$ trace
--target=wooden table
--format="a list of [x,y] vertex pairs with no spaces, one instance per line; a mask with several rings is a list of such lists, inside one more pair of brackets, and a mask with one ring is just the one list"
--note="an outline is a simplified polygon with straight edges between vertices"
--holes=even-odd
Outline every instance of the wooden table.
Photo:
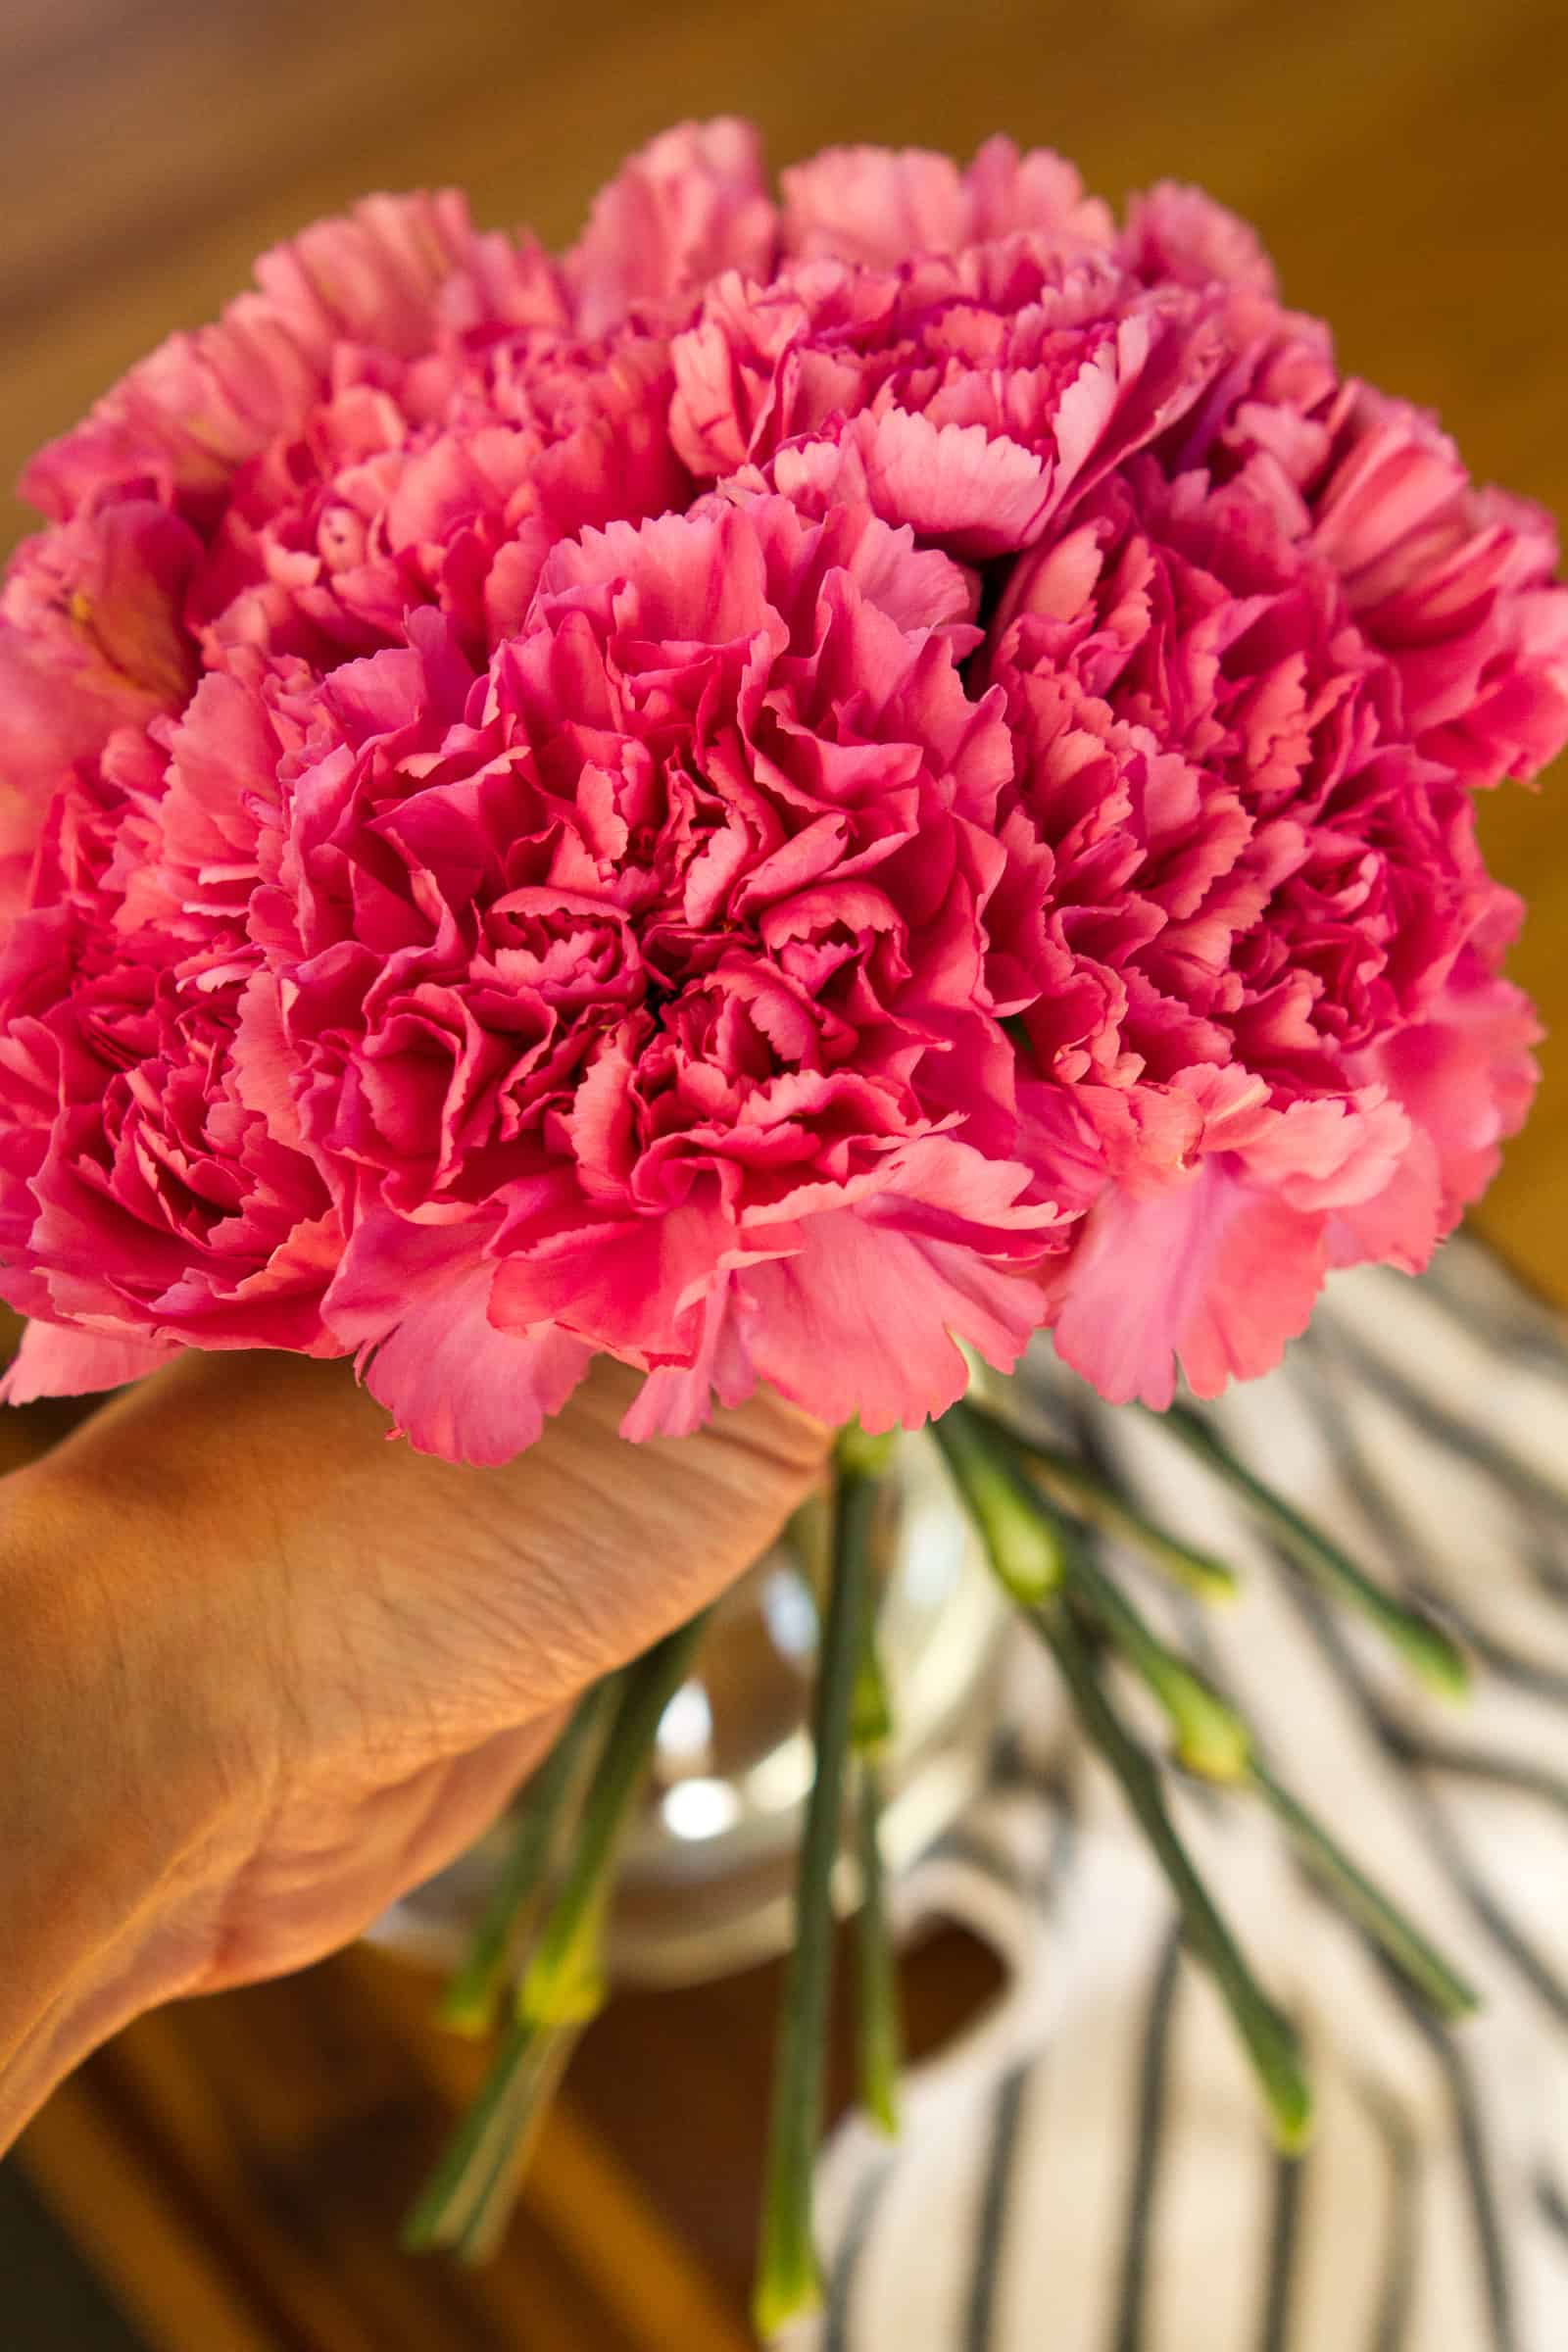
[[[1167,173],[1199,177],[1261,224],[1296,300],[1335,318],[1348,364],[1443,411],[1477,467],[1568,512],[1568,295],[1562,200],[1568,16],[1553,0],[1318,0],[1293,8],[1196,0],[1103,0],[1094,8],[1004,0],[965,10],[928,0],[602,2],[591,12],[492,0],[8,0],[0,26],[0,477],[171,325],[211,315],[262,244],[369,186],[463,178],[485,220],[528,218],[559,241],[623,150],[676,116],[735,108],[760,120],[776,160],[853,136],[966,149],[996,126],[1066,149],[1107,193]],[[31,2174],[161,2352],[725,2352],[741,2345],[772,1984],[766,1971],[694,1994],[622,1999],[585,2043],[502,2261],[478,2278],[406,2262],[391,2249],[396,2219],[472,2069],[471,2054],[429,2031],[427,1984],[387,1962],[355,1952],[299,1978],[145,2020],[61,2092],[24,2143]],[[1542,1287],[1568,1301],[1568,1047],[1548,1045],[1544,1097],[1480,1218],[1486,1232]],[[1568,815],[1560,788],[1496,796],[1485,815],[1494,864],[1534,902],[1515,970],[1568,1032]],[[912,1964],[919,2037],[933,2043],[985,1992],[988,1970],[972,1948],[948,1937]],[[46,1425],[17,1423],[7,1445],[40,1442]]]

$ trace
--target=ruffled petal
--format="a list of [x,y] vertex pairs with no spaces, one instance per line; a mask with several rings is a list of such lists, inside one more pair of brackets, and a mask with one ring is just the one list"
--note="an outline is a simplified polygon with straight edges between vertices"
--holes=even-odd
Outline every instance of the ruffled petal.
[[1161,1410],[1173,1400],[1178,1363],[1196,1396],[1217,1396],[1232,1379],[1254,1378],[1277,1363],[1288,1341],[1305,1328],[1326,1273],[1325,1220],[1251,1188],[1215,1156],[1192,1182],[1139,1199],[1112,1190],[1092,1209],[1068,1257],[1046,1275],[1047,1313],[1059,1354],[1110,1402],[1141,1401]]
[[755,1372],[790,1399],[831,1424],[857,1416],[870,1432],[915,1426],[946,1411],[967,1389],[968,1367],[956,1342],[967,1343],[998,1370],[1010,1371],[1042,1318],[1041,1295],[1035,1279],[994,1267],[962,1245],[909,1234],[843,1212],[814,1217],[802,1226],[803,1245],[796,1254],[745,1273],[741,1285],[750,1311],[745,1336]]
[[43,1397],[89,1394],[124,1386],[175,1360],[183,1349],[33,1321],[26,1325],[16,1356],[0,1382],[0,1401],[20,1406]]
[[356,1349],[366,1385],[416,1449],[474,1464],[503,1464],[536,1441],[549,1417],[561,1409],[587,1371],[593,1350],[549,1324],[524,1332],[499,1330],[488,1317],[496,1264],[481,1253],[482,1234],[466,1227],[415,1227],[381,1214],[360,1227],[323,1304],[323,1318],[344,1347]]
[[764,275],[770,265],[775,232],[775,211],[765,191],[759,137],[753,126],[733,117],[686,124],[662,133],[628,161],[595,200],[585,233],[563,263],[581,331],[595,336],[615,325],[639,303],[665,304],[694,293],[708,280],[730,267]]

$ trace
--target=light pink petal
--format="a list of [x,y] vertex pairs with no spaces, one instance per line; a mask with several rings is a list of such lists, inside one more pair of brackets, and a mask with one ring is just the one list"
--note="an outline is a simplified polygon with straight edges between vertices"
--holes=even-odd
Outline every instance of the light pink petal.
[[1293,1207],[1306,1213],[1348,1207],[1376,1197],[1390,1181],[1410,1144],[1411,1122],[1402,1107],[1371,1088],[1357,1102],[1332,1098],[1297,1101],[1272,1117],[1241,1156],[1250,1183],[1274,1193]]
[[325,389],[335,348],[347,339],[412,356],[432,340],[447,285],[473,253],[477,242],[461,193],[370,196],[348,216],[321,220],[263,256],[257,267],[258,290],[241,295],[214,325],[170,338],[98,403],[84,422],[46,448],[25,469],[23,493],[42,511],[61,519],[97,501],[106,488],[150,480],[164,496],[199,503],[220,493],[234,469],[279,434],[296,428]]
[[578,1226],[522,1253],[508,1255],[500,1266],[491,1312],[504,1329],[528,1330],[545,1320],[559,1323],[598,1348],[637,1364],[694,1361],[704,1341],[704,1310],[731,1266],[793,1245],[765,1234],[738,1249],[733,1227],[717,1208],[694,1200],[659,1214]]
[[759,1379],[736,1317],[736,1284],[729,1273],[713,1282],[704,1305],[702,1335],[691,1364],[661,1366],[650,1372],[620,1424],[620,1435],[636,1443],[657,1436],[688,1436],[709,1418],[715,1398],[722,1405],[736,1405],[752,1393]]
[[696,293],[707,281],[730,268],[762,277],[770,271],[776,219],[763,182],[759,136],[750,124],[731,117],[708,122],[683,124],[662,134],[628,161],[595,200],[586,231],[562,265],[583,334],[598,334],[618,323],[638,302],[664,303]]
[[1331,1229],[1331,1245],[1338,1264],[1380,1258],[1416,1273],[1497,1171],[1501,1142],[1524,1123],[1540,1075],[1533,1050],[1543,1031],[1528,998],[1466,952],[1424,1019],[1394,1038],[1378,1057],[1380,1071],[1413,1125],[1412,1142],[1385,1187],[1369,1199],[1342,1208]]
[[181,626],[180,606],[198,544],[180,520],[145,499],[113,504],[98,514],[24,543],[13,560],[0,603],[0,915],[16,906],[49,797],[77,761],[96,761],[117,730],[141,724],[183,702],[195,677],[195,647]]
[[357,1349],[366,1385],[416,1447],[455,1461],[496,1465],[509,1460],[534,1442],[580,1382],[592,1358],[591,1348],[548,1324],[521,1333],[498,1330],[488,1319],[496,1263],[481,1254],[484,1227],[413,1227],[381,1212],[361,1226],[323,1303],[323,1320],[343,1346]]
[[808,258],[830,256],[859,263],[893,267],[915,255],[956,253],[970,245],[1024,231],[1073,249],[1108,246],[1114,229],[1106,206],[1085,198],[1078,174],[1069,164],[1047,149],[1020,153],[1009,139],[998,136],[983,145],[965,172],[945,154],[919,149],[889,150],[868,145],[831,148],[782,172],[785,251]]
[[1279,1200],[1247,1187],[1222,1156],[1207,1159],[1194,1181],[1140,1200],[1112,1190],[1092,1209],[1068,1257],[1047,1272],[1049,1316],[1059,1354],[1111,1403],[1139,1398],[1159,1410],[1172,1402],[1178,1361],[1194,1392],[1205,1399],[1219,1395],[1232,1379],[1254,1378],[1277,1363],[1288,1341],[1304,1330],[1327,1269],[1323,1217],[1294,1210]]
[[26,1324],[17,1354],[0,1383],[0,1401],[19,1406],[42,1397],[89,1394],[124,1386],[175,1360],[182,1350],[138,1340],[88,1332],[33,1321]]
[[753,1315],[745,1335],[757,1374],[802,1407],[834,1425],[857,1414],[870,1432],[937,1417],[965,1392],[969,1372],[956,1342],[964,1340],[1000,1370],[1011,1370],[1041,1317],[1040,1292],[1033,1277],[997,1270],[964,1245],[907,1235],[889,1225],[873,1226],[848,1210],[805,1219],[801,1250],[791,1257],[745,1272],[739,1283]]
[[954,251],[967,242],[972,215],[957,165],[948,156],[916,148],[895,151],[867,145],[828,149],[779,174],[784,200],[783,233],[786,251],[808,258],[830,256],[862,263],[894,265],[917,253]]
[[95,699],[104,711],[102,734],[113,724],[181,705],[196,681],[196,649],[184,625],[183,602],[202,548],[194,531],[153,500],[138,496],[100,504],[91,515],[24,542],[12,559],[0,598],[0,611],[31,648],[34,660],[51,677],[57,692]]
[[1120,248],[1127,264],[1152,283],[1172,280],[1198,286],[1220,280],[1267,297],[1277,291],[1274,268],[1254,228],[1196,187],[1165,180],[1132,200]]
[[925,416],[898,408],[876,417],[864,413],[851,421],[841,437],[781,449],[771,469],[779,491],[816,514],[836,504],[863,502],[888,523],[910,526],[918,537],[934,540],[961,559],[980,560],[1022,548],[1036,536],[1050,509],[1052,476],[1041,458],[1004,436],[991,437],[980,423],[936,425]]
[[1068,248],[1107,249],[1114,240],[1114,222],[1109,207],[1099,199],[1086,197],[1079,172],[1066,159],[1046,148],[1019,151],[1011,140],[1000,134],[982,144],[965,175],[973,234],[985,240],[1025,232]]
[[1456,1220],[1445,1214],[1444,1185],[1433,1136],[1415,1128],[1403,1156],[1383,1188],[1369,1200],[1352,1204],[1329,1217],[1325,1236],[1331,1264],[1336,1267],[1371,1262],[1389,1264],[1412,1275],[1423,1271],[1438,1244]]

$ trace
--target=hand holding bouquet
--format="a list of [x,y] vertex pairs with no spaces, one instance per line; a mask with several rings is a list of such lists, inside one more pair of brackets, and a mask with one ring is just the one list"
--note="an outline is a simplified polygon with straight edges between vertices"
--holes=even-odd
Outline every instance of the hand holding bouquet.
[[[0,606],[5,936],[0,955],[0,1292],[30,1319],[11,1396],[116,1386],[192,1347],[347,1356],[415,1446],[494,1463],[529,1445],[600,1353],[643,1373],[624,1433],[681,1435],[763,1383],[856,1436],[842,1448],[838,1563],[824,1636],[818,1827],[805,1857],[821,1921],[856,1669],[874,1684],[860,1537],[881,1434],[934,1417],[965,1498],[1179,1878],[1156,1783],[1104,1692],[1099,1648],[1125,1656],[1159,1697],[1199,1769],[1251,1775],[1246,1738],[1099,1573],[1077,1531],[1116,1504],[1072,1464],[1036,1465],[963,1398],[974,1356],[1005,1373],[1040,1327],[1105,1397],[1162,1407],[1266,1369],[1304,1323],[1330,1267],[1376,1259],[1416,1271],[1485,1184],[1532,1091],[1534,1015],[1498,968],[1519,910],[1481,863],[1471,793],[1538,770],[1568,739],[1568,603],[1544,516],[1470,480],[1429,417],[1339,373],[1325,328],[1284,308],[1251,232],[1193,190],[1156,188],[1118,224],[1059,159],[991,142],[965,173],[934,156],[837,150],[788,172],[775,205],[746,128],[724,122],[659,139],[605,191],[571,253],[473,230],[459,197],[377,198],[272,254],[220,324],[163,346],[27,472],[50,526],[18,553]],[[663,1655],[580,1736],[606,1759],[576,1850],[609,1852],[674,1653]],[[1227,1983],[1279,2114],[1300,2104],[1286,2044],[1189,1887],[1189,1937]],[[803,1932],[793,2163],[808,2142],[820,1937]],[[584,1874],[549,1959],[589,1997],[596,1882]],[[1317,1556],[1440,1677],[1450,1671],[1443,1636]],[[506,2097],[568,2010],[530,2011]]]

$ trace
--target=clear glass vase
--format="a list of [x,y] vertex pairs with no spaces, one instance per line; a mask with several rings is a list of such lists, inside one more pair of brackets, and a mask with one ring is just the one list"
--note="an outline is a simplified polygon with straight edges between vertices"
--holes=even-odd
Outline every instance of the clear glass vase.
[[[812,1765],[808,1721],[817,1626],[810,1591],[811,1553],[826,1541],[826,1496],[808,1505],[789,1531],[722,1598],[693,1673],[666,1708],[644,1804],[620,1863],[611,1934],[611,1967],[621,1983],[700,1983],[775,1955],[790,1941],[795,1855]],[[968,1802],[985,1771],[1008,1616],[929,1434],[913,1432],[899,1439],[875,1539],[880,1645],[896,1720],[885,1767],[884,1851],[895,1873],[937,1838]],[[370,1931],[370,1940],[430,1966],[451,1967],[461,1956],[505,1844],[506,1825],[393,1907]],[[840,1898],[847,1909],[856,1897],[856,1873],[848,1852],[842,1857]]]

